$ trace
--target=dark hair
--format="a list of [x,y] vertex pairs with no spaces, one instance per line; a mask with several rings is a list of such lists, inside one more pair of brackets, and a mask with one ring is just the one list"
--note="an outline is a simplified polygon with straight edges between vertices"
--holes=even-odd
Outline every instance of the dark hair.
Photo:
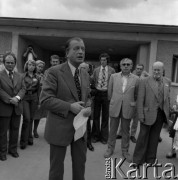
[[105,53],[102,53],[101,55],[100,53],[99,60],[101,60],[101,58],[105,57],[107,61],[108,64],[110,60],[110,58],[109,54]]
[[142,66],[144,70],[144,65],[140,63],[135,66]]
[[71,41],[75,40],[81,42],[79,41],[83,41],[84,40],[78,37],[74,37],[72,38],[71,38],[66,42],[65,47],[65,51],[69,51],[68,50],[70,46]]
[[3,62],[5,65],[5,60],[7,56],[12,56],[14,59],[16,65],[16,57],[14,53],[12,52],[8,52],[4,54],[3,57]]
[[35,74],[36,72],[36,68],[37,70],[36,65],[36,61],[34,60],[29,59],[25,64],[24,67],[24,72],[27,72],[28,70],[28,64],[31,63],[35,65],[35,68],[33,73]]
[[55,59],[61,60],[59,59],[61,58],[57,55],[51,55],[50,58],[50,60]]

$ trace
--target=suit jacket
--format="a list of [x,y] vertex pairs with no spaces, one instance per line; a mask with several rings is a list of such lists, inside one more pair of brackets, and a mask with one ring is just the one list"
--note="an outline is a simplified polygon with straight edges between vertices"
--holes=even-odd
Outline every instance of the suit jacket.
[[122,107],[122,114],[125,119],[129,119],[133,118],[135,109],[136,107],[136,103],[138,87],[139,78],[135,75],[131,73],[129,77],[128,78],[127,85],[124,92],[123,93],[122,86],[122,77],[121,72],[113,74],[112,74],[110,78],[108,90],[108,98],[110,101],[109,109],[109,113],[111,117],[118,117]]
[[[94,70],[92,78],[94,82],[95,88],[97,87],[99,75],[100,70],[101,66],[98,67]],[[111,74],[115,73],[115,71],[112,67],[108,66],[108,84],[109,82],[109,81]]]
[[[45,80],[43,85],[42,90],[40,97],[40,101],[43,107],[49,111],[48,113],[47,120],[45,128],[45,138],[49,143],[54,145],[65,146],[69,145],[72,141],[74,136],[75,131],[73,126],[73,122],[75,115],[70,110],[70,104],[79,101],[77,91],[72,73],[69,66],[67,62],[60,65],[55,66],[49,69],[48,74]],[[80,74],[81,85],[82,97],[82,101],[86,102],[90,91],[90,87],[89,76],[85,70],[81,69]]]
[[[18,95],[21,99],[22,100],[24,96],[26,91],[25,88],[23,81],[23,78],[21,74],[17,72],[14,71],[13,78],[13,85],[7,73],[4,68],[0,73],[0,109],[0,116],[6,117],[10,117],[11,116],[13,111],[14,105],[10,104],[10,100],[9,99],[13,97]],[[20,101],[17,107],[15,105],[15,111],[16,115],[18,115],[22,114],[22,110],[23,110],[22,106],[22,102]]]
[[[149,125],[153,125],[156,120],[158,108],[158,92],[157,83],[153,78],[152,76],[151,76],[144,79],[140,80],[139,86],[138,99],[137,104],[137,108],[138,118],[140,119],[144,119],[144,124]],[[163,77],[164,95],[164,104],[163,109],[165,113],[167,119],[166,120],[168,121],[170,105],[170,87],[171,81],[167,78]]]

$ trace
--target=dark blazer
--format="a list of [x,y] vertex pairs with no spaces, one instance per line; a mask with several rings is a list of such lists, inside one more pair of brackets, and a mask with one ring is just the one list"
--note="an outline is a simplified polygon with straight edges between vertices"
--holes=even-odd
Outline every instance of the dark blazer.
[[[62,146],[67,146],[72,142],[74,135],[75,131],[73,125],[73,120],[75,116],[70,110],[70,104],[79,101],[77,91],[72,73],[69,66],[67,62],[50,68],[48,72],[47,77],[45,78],[40,98],[41,105],[49,111],[48,113],[46,125],[45,130],[45,138],[48,142],[50,144]],[[90,91],[90,87],[89,76],[85,70],[81,69],[80,74],[81,85],[82,97],[82,101],[86,102]]]
[[[13,97],[18,95],[21,99],[22,100],[25,94],[25,87],[23,83],[23,79],[21,74],[17,72],[14,72],[13,77],[13,85],[6,71],[4,70],[0,72],[0,110],[0,116],[6,117],[10,117],[12,114],[12,110],[13,112],[14,105],[10,104],[10,100],[9,99]],[[15,111],[16,115],[18,115],[22,114],[22,102],[20,101],[17,107],[15,105]]]
[[[138,95],[137,106],[138,117],[140,120],[140,118],[144,119],[144,124],[148,125],[152,125],[156,121],[158,105],[158,90],[156,81],[154,80],[152,76],[140,80],[139,87]],[[170,87],[171,81],[167,78],[163,77],[164,95],[164,105],[163,109],[167,119],[166,119],[168,123],[169,119],[170,101]]]

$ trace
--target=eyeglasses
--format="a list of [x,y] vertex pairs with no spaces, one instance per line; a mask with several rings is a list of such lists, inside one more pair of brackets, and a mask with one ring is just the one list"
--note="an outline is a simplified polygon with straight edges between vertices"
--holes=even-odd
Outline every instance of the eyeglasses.
[[127,63],[123,63],[122,66],[130,66],[132,64]]

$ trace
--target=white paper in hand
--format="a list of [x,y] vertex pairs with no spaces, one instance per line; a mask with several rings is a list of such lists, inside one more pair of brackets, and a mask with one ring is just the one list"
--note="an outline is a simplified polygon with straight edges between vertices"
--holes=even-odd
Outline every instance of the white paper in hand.
[[178,119],[177,117],[176,122],[173,128],[174,129],[177,131],[178,129]]
[[86,129],[88,117],[84,116],[85,112],[89,110],[86,108],[85,108],[81,110],[80,113],[77,114],[74,119],[73,123],[74,129],[75,127],[74,141],[78,140],[79,139],[84,136],[84,134],[86,131]]

